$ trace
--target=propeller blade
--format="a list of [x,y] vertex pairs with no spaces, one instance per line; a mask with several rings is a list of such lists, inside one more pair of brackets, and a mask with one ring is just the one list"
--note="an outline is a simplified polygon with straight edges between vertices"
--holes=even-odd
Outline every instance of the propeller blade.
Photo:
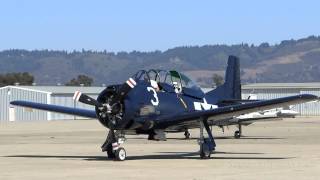
[[[132,78],[129,78],[119,89],[115,96],[112,99],[110,103],[108,103],[106,107],[108,111],[113,112],[115,115],[119,110],[118,102],[122,101],[125,97],[130,91],[130,90],[134,88],[137,84]],[[87,95],[80,92],[81,91],[76,91],[73,97],[74,100],[77,101],[81,102],[85,104],[92,105],[100,108],[104,108],[103,104],[102,104],[96,100]]]
[[99,107],[100,107],[104,106],[96,100],[87,95],[80,92],[81,91],[76,91],[73,97],[74,100],[77,101],[81,102],[85,104],[91,105]]
[[137,84],[135,80],[131,78],[129,78],[120,88],[116,96],[115,96],[110,104],[113,104],[120,101],[124,99],[126,95],[130,92],[130,90],[134,88]]

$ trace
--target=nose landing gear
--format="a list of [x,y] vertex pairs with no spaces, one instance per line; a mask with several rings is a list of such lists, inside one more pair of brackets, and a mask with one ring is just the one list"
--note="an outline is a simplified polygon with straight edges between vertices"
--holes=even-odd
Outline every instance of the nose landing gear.
[[103,152],[107,152],[108,158],[114,159],[120,161],[124,161],[126,158],[126,152],[124,148],[119,146],[124,143],[125,139],[124,134],[120,133],[122,132],[116,134],[114,131],[115,130],[110,130],[108,134],[107,138],[103,145],[102,144],[101,148]]

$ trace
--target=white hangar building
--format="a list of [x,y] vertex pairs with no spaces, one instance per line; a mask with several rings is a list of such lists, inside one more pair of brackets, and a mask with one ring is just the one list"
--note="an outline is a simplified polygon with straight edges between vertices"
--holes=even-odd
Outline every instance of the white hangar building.
[[[242,99],[247,99],[251,95],[255,95],[257,99],[270,99],[283,97],[288,96],[303,94],[312,94],[318,96],[320,96],[320,83],[256,83],[258,84],[253,84],[243,85],[242,88]],[[293,110],[294,110],[300,113],[300,116],[320,116],[320,102],[318,101],[316,102],[311,102],[297,105],[293,106]]]
[[[10,101],[21,100],[65,106],[72,107],[90,109],[94,109],[94,107],[86,105],[82,103],[76,102],[72,99],[75,91],[80,91],[94,98],[96,98],[105,87],[83,87],[61,86],[6,86],[1,88],[0,89],[0,122],[17,121],[36,121],[59,120],[63,120],[84,119],[81,117],[77,117],[69,115],[55,113],[14,106],[10,105]],[[246,99],[250,96],[254,95],[259,99],[270,99],[293,95],[304,94],[306,93],[320,96],[320,83],[260,83],[256,84],[242,85],[242,99]],[[301,116],[320,116],[320,102],[314,102],[294,106],[293,110],[299,111]],[[212,89],[202,89],[206,92]]]
[[62,86],[6,86],[1,88],[0,89],[0,122],[17,121],[40,121],[53,120],[76,119],[83,119],[82,117],[78,117],[62,114],[37,110],[33,109],[14,106],[10,105],[10,102],[16,100],[22,100],[42,103],[58,105],[81,108],[90,109],[94,109],[94,107],[86,105],[82,103],[76,102],[72,99],[75,91],[80,91],[96,99],[99,94],[106,87],[84,87]]

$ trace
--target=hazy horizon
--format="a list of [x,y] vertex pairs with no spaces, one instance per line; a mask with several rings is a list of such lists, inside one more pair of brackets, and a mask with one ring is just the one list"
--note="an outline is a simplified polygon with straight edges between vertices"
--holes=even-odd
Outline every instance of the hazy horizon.
[[153,52],[157,51],[164,52],[171,49],[182,47],[199,47],[208,46],[223,45],[230,46],[243,44],[247,44],[250,46],[252,45],[257,46],[261,45],[263,43],[267,43],[271,46],[273,46],[277,45],[281,43],[281,41],[292,40],[298,40],[306,38],[313,36],[318,37],[320,37],[320,35],[310,35],[308,36],[295,39],[294,38],[288,39],[279,40],[279,42],[273,43],[274,44],[267,42],[262,42],[258,44],[254,44],[254,43],[251,44],[244,42],[236,44],[212,44],[194,45],[183,45],[172,47],[166,48],[168,49],[160,50],[158,49],[146,51],[142,50],[135,50],[127,51],[123,50],[115,51],[110,51],[107,49],[98,49],[100,50],[92,49],[83,49],[85,48],[77,49],[48,49],[44,48],[40,49],[33,49],[19,48],[1,49],[0,50],[0,51],[15,50],[38,51],[46,50],[53,51],[67,51],[68,53],[72,53],[73,51],[80,52],[83,50],[87,51],[100,52],[106,51],[109,53],[115,53],[126,52],[128,53],[133,52],[135,51],[144,53],[145,52]]

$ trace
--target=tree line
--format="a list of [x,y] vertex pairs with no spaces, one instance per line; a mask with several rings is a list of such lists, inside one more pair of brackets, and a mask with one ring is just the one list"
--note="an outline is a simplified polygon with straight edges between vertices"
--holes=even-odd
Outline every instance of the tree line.
[[[0,87],[11,85],[24,85],[22,86],[34,85],[34,76],[28,72],[14,72],[12,73],[0,74]],[[79,75],[75,78],[73,78],[68,82],[64,84],[67,86],[90,86],[92,85],[94,81],[93,78],[90,77],[86,75]]]
[[34,84],[34,78],[30,73],[26,72],[20,73],[14,73],[0,74],[0,86],[15,85],[32,85],[33,82]]
[[[0,87],[11,85],[23,85],[25,86],[34,84],[34,76],[31,74],[27,72],[19,72],[17,73],[12,73],[0,74]],[[92,85],[94,81],[93,78],[90,77],[86,75],[79,75],[75,78],[73,78],[68,82],[64,84],[67,86],[90,86]],[[219,74],[214,74],[212,78],[213,78],[214,86],[218,86],[222,85],[224,81],[222,76],[218,75]]]

